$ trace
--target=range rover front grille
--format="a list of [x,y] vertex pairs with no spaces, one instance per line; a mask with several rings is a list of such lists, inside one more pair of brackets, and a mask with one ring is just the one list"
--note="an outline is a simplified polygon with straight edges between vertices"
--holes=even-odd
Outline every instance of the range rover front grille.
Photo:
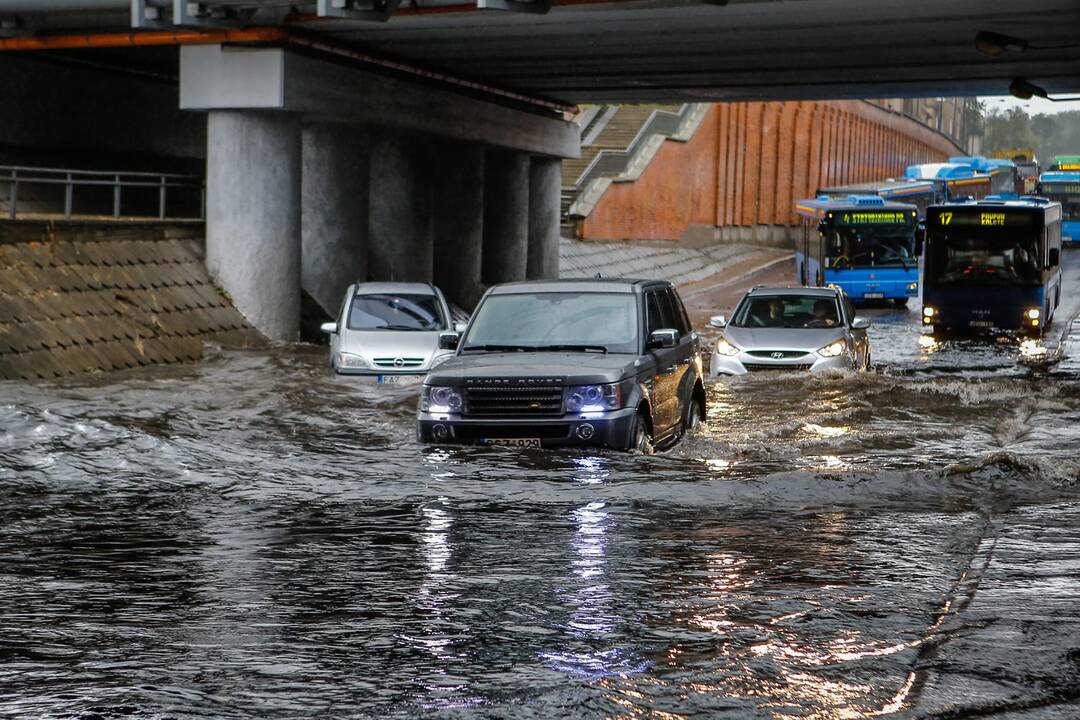
[[475,381],[466,385],[465,392],[465,416],[556,416],[563,414],[563,388],[561,384],[540,384],[522,381]]

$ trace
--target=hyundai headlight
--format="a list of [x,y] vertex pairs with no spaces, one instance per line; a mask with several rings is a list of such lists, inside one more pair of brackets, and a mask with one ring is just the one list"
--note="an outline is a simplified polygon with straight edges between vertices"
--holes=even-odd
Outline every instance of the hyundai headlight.
[[567,387],[565,391],[565,405],[568,413],[588,413],[619,409],[621,401],[621,393],[619,384],[612,384],[575,386]]
[[364,369],[371,368],[369,364],[363,357],[353,354],[345,352],[338,352],[337,365],[339,368],[354,369]]
[[847,345],[842,341],[835,341],[817,351],[819,355],[829,358],[841,356],[845,351]]
[[733,356],[740,352],[740,348],[734,345],[724,338],[720,338],[717,343],[716,350],[718,354],[725,356]]
[[463,398],[459,389],[447,386],[423,386],[421,393],[420,407],[421,411],[439,414],[454,413],[460,413],[463,407]]

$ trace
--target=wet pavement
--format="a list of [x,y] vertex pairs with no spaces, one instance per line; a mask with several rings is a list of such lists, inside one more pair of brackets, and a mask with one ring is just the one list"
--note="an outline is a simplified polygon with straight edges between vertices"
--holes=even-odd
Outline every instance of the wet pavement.
[[[716,717],[749,718],[977,717],[1058,719],[1080,715],[1080,337],[1060,319],[1046,344],[922,341],[917,302],[908,308],[872,310],[875,373],[827,377],[755,376],[709,384],[709,425],[668,452],[647,457],[597,452],[422,447],[413,440],[416,386],[384,387],[327,376],[321,347],[215,353],[199,366],[147,370],[58,385],[0,384],[0,717]],[[1068,254],[1066,288],[1080,287],[1080,257]],[[1080,293],[1064,309],[1080,310]]]

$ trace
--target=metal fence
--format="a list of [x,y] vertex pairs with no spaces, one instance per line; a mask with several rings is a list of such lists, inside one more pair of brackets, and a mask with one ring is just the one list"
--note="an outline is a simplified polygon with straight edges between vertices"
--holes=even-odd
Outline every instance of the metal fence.
[[[25,214],[63,215],[65,219],[102,216],[167,219],[205,219],[205,186],[202,178],[194,175],[134,172],[99,171],[13,166],[0,166],[0,186],[6,182],[8,189],[7,217],[13,221],[19,217],[20,191],[25,205],[32,205],[34,209]],[[63,190],[62,209],[57,191]]]

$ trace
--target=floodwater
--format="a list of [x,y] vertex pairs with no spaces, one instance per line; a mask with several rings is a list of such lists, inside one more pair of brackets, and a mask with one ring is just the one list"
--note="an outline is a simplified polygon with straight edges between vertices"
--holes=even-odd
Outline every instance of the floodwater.
[[[876,373],[827,377],[752,377],[709,384],[709,425],[668,452],[646,457],[600,452],[422,447],[413,438],[416,386],[383,387],[326,375],[320,347],[215,353],[199,366],[141,371],[59,385],[0,384],[0,716],[70,718],[514,717],[743,718],[987,717],[1048,720],[1080,717],[1080,330],[1060,318],[1047,344],[957,341],[934,345],[921,338],[916,303],[903,310],[871,310]],[[1068,288],[1080,284],[1080,257],[1069,257]]]

